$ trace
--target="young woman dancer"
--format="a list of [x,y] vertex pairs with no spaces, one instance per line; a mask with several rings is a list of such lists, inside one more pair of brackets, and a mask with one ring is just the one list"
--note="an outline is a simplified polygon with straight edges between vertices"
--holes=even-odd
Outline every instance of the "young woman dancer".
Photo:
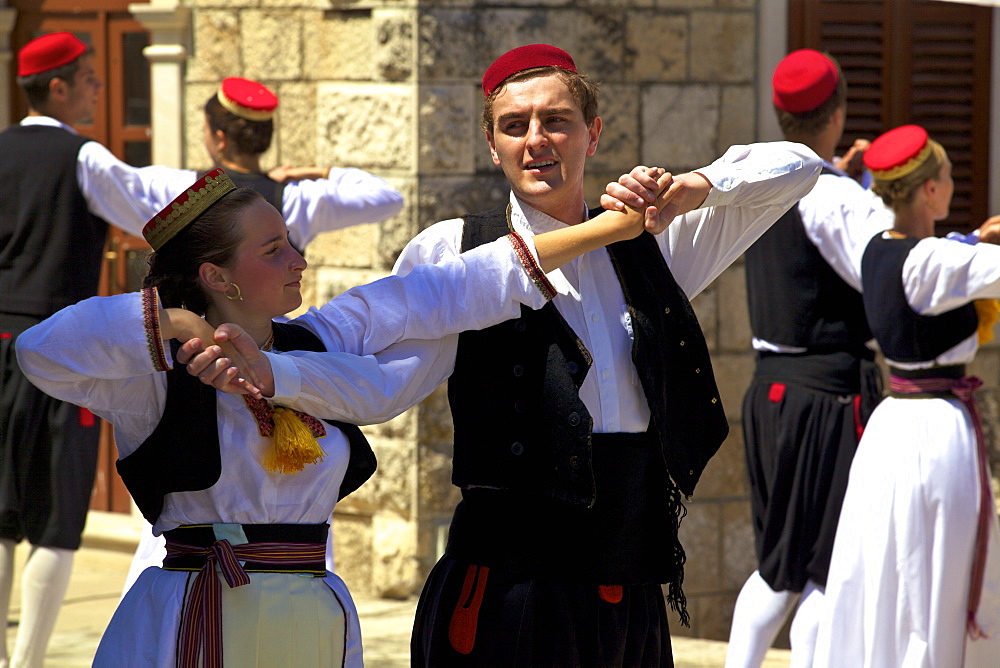
[[971,245],[933,236],[935,222],[947,217],[953,190],[951,165],[943,148],[918,126],[909,125],[887,132],[873,143],[864,158],[875,179],[874,190],[895,213],[894,228],[873,238],[863,255],[861,271],[866,315],[890,370],[890,395],[874,410],[854,459],[836,536],[827,586],[827,616],[820,630],[815,665],[861,667],[994,665],[1000,648],[1000,542],[981,428],[973,394],[980,381],[965,374],[981,342],[990,337],[1000,290],[1000,247],[996,247],[1000,218],[991,219],[979,229],[981,243]]

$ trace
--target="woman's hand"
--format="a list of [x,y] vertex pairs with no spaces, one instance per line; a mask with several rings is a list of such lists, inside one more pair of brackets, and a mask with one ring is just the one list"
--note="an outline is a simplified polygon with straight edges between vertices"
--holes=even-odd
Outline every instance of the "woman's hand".
[[177,354],[177,361],[188,366],[188,372],[221,391],[229,393],[251,394],[259,397],[267,387],[273,396],[273,374],[268,360],[260,351],[252,338],[237,324],[225,324],[215,329],[202,318],[193,312],[178,308],[161,309],[159,318],[161,334],[166,339],[176,339],[183,344]]
[[226,393],[249,394],[258,398],[262,396],[273,396],[274,390],[273,372],[268,359],[260,350],[253,338],[238,325],[227,322],[215,329],[210,340],[215,344],[196,338],[186,341],[178,352],[177,361],[187,365],[188,373],[198,377],[204,383]]

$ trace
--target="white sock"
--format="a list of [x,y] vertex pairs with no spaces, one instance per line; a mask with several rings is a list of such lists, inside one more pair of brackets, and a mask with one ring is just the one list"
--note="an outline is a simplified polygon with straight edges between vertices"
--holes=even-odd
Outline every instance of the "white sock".
[[0,539],[0,607],[4,612],[2,633],[0,633],[0,668],[6,668],[8,656],[7,649],[7,627],[14,574],[14,557],[17,544],[13,540]]
[[791,657],[790,668],[807,668],[812,666],[816,645],[819,624],[825,600],[825,589],[808,580],[804,589],[790,629]]
[[742,588],[735,606],[725,666],[729,668],[758,668],[798,597],[796,593],[785,591],[776,592],[763,580],[758,571],[754,571]]
[[17,668],[42,668],[47,646],[68,587],[75,551],[66,549],[45,547],[33,547],[25,566],[22,578],[22,605],[20,621],[10,665]]

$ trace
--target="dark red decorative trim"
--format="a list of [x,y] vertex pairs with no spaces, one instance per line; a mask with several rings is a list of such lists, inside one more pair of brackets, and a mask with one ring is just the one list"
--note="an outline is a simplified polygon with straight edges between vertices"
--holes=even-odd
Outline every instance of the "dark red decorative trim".
[[143,321],[149,350],[155,371],[165,371],[171,368],[166,356],[160,329],[158,296],[155,288],[146,288],[141,291],[142,299]]
[[518,258],[531,280],[547,300],[550,301],[556,296],[557,292],[535,260],[526,243],[519,234],[512,232],[506,236],[511,244]]

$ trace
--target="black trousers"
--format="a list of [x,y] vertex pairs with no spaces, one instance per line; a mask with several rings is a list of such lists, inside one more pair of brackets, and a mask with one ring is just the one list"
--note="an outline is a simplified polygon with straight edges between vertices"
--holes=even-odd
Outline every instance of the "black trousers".
[[411,643],[412,666],[564,666],[568,667],[627,666],[674,666],[663,594],[659,584],[642,584],[605,587],[552,578],[520,579],[505,571],[461,562],[445,555],[432,570],[418,604]]
[[33,545],[76,550],[80,546],[95,475],[101,423],[89,412],[46,395],[29,382],[17,364],[14,351],[18,334],[39,321],[34,318],[0,313],[0,538],[18,541],[27,538]]

